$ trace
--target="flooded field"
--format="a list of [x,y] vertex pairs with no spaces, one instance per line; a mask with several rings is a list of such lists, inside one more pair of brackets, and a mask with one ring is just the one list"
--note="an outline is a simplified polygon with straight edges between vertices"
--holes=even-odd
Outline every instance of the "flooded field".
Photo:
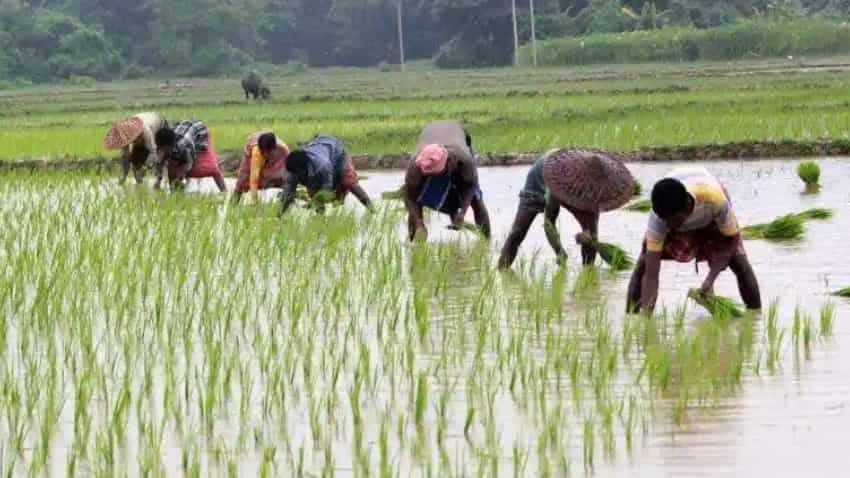
[[[9,476],[438,476],[842,476],[850,466],[844,443],[850,420],[850,300],[829,297],[830,292],[850,285],[850,187],[850,159],[823,159],[822,192],[804,196],[795,161],[723,161],[705,165],[726,183],[743,225],[814,207],[834,208],[834,219],[808,222],[805,239],[787,243],[748,241],[746,247],[759,279],[766,307],[761,316],[732,320],[712,319],[691,304],[684,308],[686,291],[702,282],[692,265],[663,265],[660,300],[667,308],[655,318],[624,317],[627,273],[611,273],[606,266],[582,270],[572,238],[579,226],[563,211],[558,222],[571,260],[567,268],[557,268],[539,217],[522,247],[513,273],[495,271],[499,249],[511,223],[527,167],[483,169],[480,176],[495,235],[491,244],[445,229],[446,218],[431,215],[429,244],[412,246],[404,243],[401,203],[389,202],[379,215],[364,215],[354,203],[319,220],[300,210],[279,221],[274,204],[233,208],[222,197],[197,192],[171,198],[116,187],[114,178],[51,175],[45,178],[17,176],[0,181],[0,438],[0,475]],[[602,215],[599,235],[637,255],[647,215],[620,211]],[[401,184],[403,172],[368,172],[364,187],[374,197]],[[675,163],[628,165],[647,190]],[[738,299],[734,278],[728,271],[718,282],[718,293]]]

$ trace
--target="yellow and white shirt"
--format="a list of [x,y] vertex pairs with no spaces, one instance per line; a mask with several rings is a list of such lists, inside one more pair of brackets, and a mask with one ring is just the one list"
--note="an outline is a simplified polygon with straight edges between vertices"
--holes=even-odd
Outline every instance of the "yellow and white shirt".
[[[724,236],[733,237],[740,233],[737,220],[733,211],[727,194],[720,182],[703,167],[685,167],[674,169],[665,178],[672,178],[682,182],[687,190],[694,200],[694,210],[683,224],[675,231],[684,232],[699,230],[715,223],[719,230]],[[646,236],[646,247],[649,252],[663,252],[666,237],[671,231],[669,226],[653,212],[650,215]]]

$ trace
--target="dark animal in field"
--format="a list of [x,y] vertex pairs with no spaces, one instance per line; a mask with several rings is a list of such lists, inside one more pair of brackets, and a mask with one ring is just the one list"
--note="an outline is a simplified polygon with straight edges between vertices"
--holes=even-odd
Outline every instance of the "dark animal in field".
[[245,75],[241,80],[241,84],[245,94],[245,98],[249,100],[249,96],[253,96],[255,100],[260,99],[267,100],[270,96],[270,90],[265,84],[263,78],[257,74],[252,72]]

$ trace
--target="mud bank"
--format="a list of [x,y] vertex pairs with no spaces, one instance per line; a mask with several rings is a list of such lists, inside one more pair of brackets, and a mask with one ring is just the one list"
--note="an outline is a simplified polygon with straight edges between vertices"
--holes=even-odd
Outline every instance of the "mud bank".
[[[806,142],[785,141],[775,142],[747,142],[716,145],[698,145],[644,148],[634,151],[617,153],[624,161],[671,161],[725,159],[754,159],[821,156],[850,156],[850,140],[821,140]],[[0,171],[30,170],[109,171],[118,169],[119,164],[115,157],[96,157],[92,158],[48,158],[13,160],[0,160]],[[410,158],[410,153],[381,155],[352,155],[357,170],[394,169],[404,169]],[[519,165],[532,163],[540,153],[486,153],[478,155],[481,167]],[[241,151],[225,151],[220,156],[220,163],[223,170],[228,173],[237,172],[241,158]]]

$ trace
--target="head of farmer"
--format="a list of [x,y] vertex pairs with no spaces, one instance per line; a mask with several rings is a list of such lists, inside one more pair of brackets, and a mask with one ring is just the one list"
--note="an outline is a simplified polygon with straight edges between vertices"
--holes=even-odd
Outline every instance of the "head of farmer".
[[183,183],[190,178],[213,178],[218,188],[222,192],[226,191],[225,183],[218,164],[218,160],[209,129],[203,122],[196,120],[184,120],[178,122],[173,129],[168,127],[163,128],[154,136],[158,151],[157,180],[154,187],[159,189],[163,175],[163,170],[167,169],[169,182],[172,187]]
[[[517,254],[519,245],[523,242],[532,223],[539,214],[544,213],[544,229],[547,240],[562,264],[568,256],[561,243],[556,224],[561,207],[566,209],[577,221],[586,235],[595,240],[598,235],[599,216],[603,212],[617,209],[626,203],[633,195],[635,184],[633,177],[623,163],[603,150],[557,149],[548,152],[538,158],[528,172],[523,189],[519,192],[519,205],[511,230],[503,246],[499,262],[501,268],[511,267]],[[596,250],[589,244],[582,243],[582,261],[584,265],[592,264],[596,257]]]
[[641,254],[630,281],[628,295],[628,306],[630,311],[652,311],[657,300],[661,260],[671,260],[684,263],[693,261],[709,263],[709,272],[701,287],[703,293],[713,293],[714,283],[721,272],[728,268],[735,274],[742,299],[748,308],[756,310],[762,308],[758,283],[745,251],[742,237],[729,194],[717,178],[703,168],[691,167],[674,170],[653,186],[651,198],[652,206]]
[[251,192],[252,199],[256,199],[259,189],[282,188],[286,174],[285,167],[285,161],[290,153],[288,146],[277,138],[273,132],[266,131],[252,134],[248,139],[245,146],[243,158],[239,168],[239,176],[237,181],[233,198],[234,202],[238,202],[244,192]]
[[415,154],[409,164],[405,177],[405,205],[408,211],[408,225],[410,241],[416,237],[427,238],[427,232],[423,211],[424,207],[449,215],[451,223],[449,227],[456,230],[463,227],[466,213],[471,208],[474,214],[476,224],[486,238],[490,236],[490,226],[489,215],[483,200],[483,194],[479,185],[476,156],[473,150],[471,137],[462,124],[452,121],[439,121],[430,124],[424,128],[419,137]]

